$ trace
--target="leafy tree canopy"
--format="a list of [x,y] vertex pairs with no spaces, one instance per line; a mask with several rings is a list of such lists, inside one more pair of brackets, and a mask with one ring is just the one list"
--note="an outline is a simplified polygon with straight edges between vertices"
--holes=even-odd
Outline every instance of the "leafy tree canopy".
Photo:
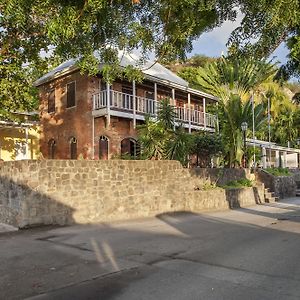
[[[245,16],[240,27],[234,31],[229,42],[232,53],[243,52],[254,52],[259,57],[267,57],[282,41],[287,40],[290,51],[290,61],[285,71],[290,74],[299,70],[299,0],[286,1],[282,0],[271,1],[267,0],[165,0],[159,1],[145,0],[2,0],[0,4],[0,97],[1,115],[5,109],[30,109],[34,106],[35,96],[30,89],[32,78],[42,70],[46,71],[48,64],[40,55],[41,51],[48,53],[55,62],[76,57],[80,58],[78,63],[82,70],[92,74],[96,73],[99,59],[107,64],[103,72],[108,81],[118,74],[116,49],[134,50],[139,49],[142,59],[153,53],[161,62],[185,58],[186,53],[192,50],[192,42],[204,32],[222,24],[223,20],[235,20],[238,8]],[[131,69],[124,74],[132,75]],[[252,40],[258,41],[251,45]],[[7,82],[13,83],[8,87]]]

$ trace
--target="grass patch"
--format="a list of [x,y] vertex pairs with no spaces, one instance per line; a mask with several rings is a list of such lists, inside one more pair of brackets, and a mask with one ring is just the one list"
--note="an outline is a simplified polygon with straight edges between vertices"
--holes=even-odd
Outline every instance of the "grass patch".
[[272,175],[275,176],[290,176],[293,174],[286,168],[267,168],[266,171],[267,172]]
[[227,184],[222,186],[222,188],[228,189],[229,188],[239,188],[248,187],[252,187],[253,185],[252,181],[245,178],[241,179],[228,182]]

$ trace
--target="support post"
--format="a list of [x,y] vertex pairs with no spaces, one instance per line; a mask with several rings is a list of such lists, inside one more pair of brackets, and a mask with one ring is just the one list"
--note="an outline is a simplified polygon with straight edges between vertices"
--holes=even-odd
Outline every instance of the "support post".
[[189,133],[191,133],[191,102],[190,93],[188,93],[188,121],[189,129]]
[[207,99],[203,98],[203,113],[204,127],[206,130],[206,100]]
[[287,153],[285,150],[283,153],[283,168],[286,168],[287,166]]
[[154,115],[157,116],[157,83],[154,83],[154,95],[155,105],[154,103],[155,106],[154,111]]
[[278,167],[276,168],[280,167],[280,157],[279,152],[277,149],[275,152],[275,167]]
[[111,126],[110,125],[110,108],[111,96],[110,89],[110,85],[107,81],[106,85],[107,99],[107,127]]
[[266,154],[266,148],[264,147],[262,147],[262,160],[263,168],[265,169],[267,167]]
[[134,79],[132,83],[133,95],[133,100],[132,98],[133,102],[133,127],[135,130],[136,126],[136,83]]
[[[174,108],[175,112],[175,116],[177,112],[176,113],[175,106],[175,89],[172,89],[172,104]],[[173,128],[175,131],[175,126],[176,116],[174,118],[174,127],[173,125],[174,128]]]
[[26,151],[25,155],[26,159],[30,159],[30,157],[28,157],[29,152],[28,141],[28,128],[26,125],[25,130],[25,153]]

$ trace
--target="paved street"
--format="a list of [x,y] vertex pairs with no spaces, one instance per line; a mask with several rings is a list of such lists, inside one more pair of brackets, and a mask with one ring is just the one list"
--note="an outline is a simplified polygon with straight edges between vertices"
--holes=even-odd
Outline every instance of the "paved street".
[[86,226],[56,227],[40,228],[0,234],[0,299],[73,299],[126,299],[130,300],[153,299],[273,299],[300,299],[300,198],[294,198],[279,203],[262,205],[224,212],[201,214],[180,213],[171,215],[163,214],[153,218],[124,222]]

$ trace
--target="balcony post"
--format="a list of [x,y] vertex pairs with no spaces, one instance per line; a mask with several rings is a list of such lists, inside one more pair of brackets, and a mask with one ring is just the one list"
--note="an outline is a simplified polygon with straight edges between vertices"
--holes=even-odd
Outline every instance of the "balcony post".
[[190,93],[188,93],[188,121],[189,129],[189,133],[191,133],[191,104]]
[[111,96],[110,89],[110,85],[107,81],[106,86],[106,90],[107,96],[106,94],[107,98],[106,96],[107,100],[106,98],[107,102],[106,104],[107,106],[107,127],[111,126],[110,125],[110,102],[111,98],[110,100]]
[[154,83],[154,101],[155,99],[154,108],[154,115],[157,116],[157,83]]
[[203,115],[204,127],[206,130],[206,100],[207,99],[203,98]]
[[133,127],[135,130],[136,126],[136,83],[134,79],[132,83],[133,95],[132,93],[133,101]]
[[[172,104],[174,108],[175,112],[176,113],[177,113],[175,109],[175,90],[173,87],[172,92]],[[174,118],[174,127],[173,125],[174,128],[173,128],[175,131],[175,126],[176,116]]]

